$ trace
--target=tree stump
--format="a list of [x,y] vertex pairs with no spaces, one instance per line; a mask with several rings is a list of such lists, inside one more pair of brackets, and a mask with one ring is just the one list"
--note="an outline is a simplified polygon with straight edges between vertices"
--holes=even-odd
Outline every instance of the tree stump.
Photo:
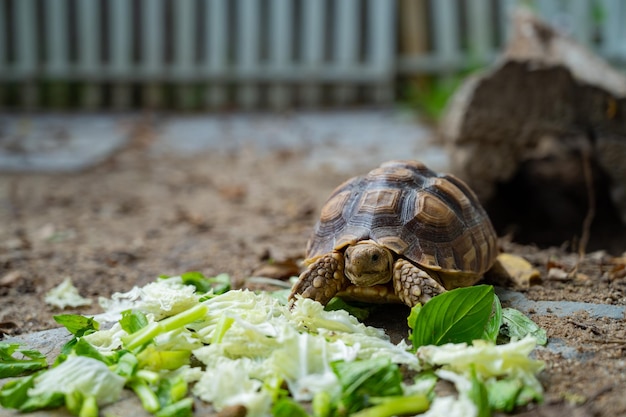
[[450,152],[453,173],[467,181],[487,207],[500,233],[512,232],[515,240],[550,245],[580,239],[583,250],[591,219],[595,217],[593,235],[599,239],[615,232],[626,224],[626,77],[590,51],[542,22],[526,10],[518,10],[513,17],[513,35],[502,56],[493,68],[467,79],[452,99],[442,121],[440,133]]

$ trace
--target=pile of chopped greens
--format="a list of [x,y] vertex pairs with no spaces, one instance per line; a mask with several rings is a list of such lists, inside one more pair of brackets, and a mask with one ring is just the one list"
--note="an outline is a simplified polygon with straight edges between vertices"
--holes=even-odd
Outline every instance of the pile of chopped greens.
[[[196,272],[177,277],[163,277],[150,284],[100,301],[106,312],[94,319],[70,314],[54,317],[74,335],[50,367],[41,353],[0,342],[0,378],[14,377],[0,389],[0,405],[25,412],[63,406],[77,416],[97,416],[101,407],[117,401],[125,388],[133,391],[147,411],[157,416],[192,416],[194,396],[211,404],[218,411],[233,405],[245,406],[248,416],[342,416],[375,417],[403,415],[489,416],[493,411],[511,411],[516,407],[542,399],[542,388],[536,377],[543,363],[528,357],[537,343],[545,343],[545,332],[516,310],[502,309],[492,287],[484,285],[450,291],[412,309],[407,321],[411,330],[406,342],[391,343],[383,330],[365,325],[343,309],[329,311],[316,301],[300,298],[289,306],[279,294],[230,289],[227,275],[207,278]],[[456,395],[436,396],[434,388],[439,380],[449,381],[456,389]]]

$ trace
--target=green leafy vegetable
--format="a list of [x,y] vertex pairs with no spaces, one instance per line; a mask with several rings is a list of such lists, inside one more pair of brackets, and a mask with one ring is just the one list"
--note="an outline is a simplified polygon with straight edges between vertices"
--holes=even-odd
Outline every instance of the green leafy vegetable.
[[74,337],[65,344],[61,349],[61,355],[57,360],[57,362],[62,362],[66,356],[70,353],[81,337],[92,334],[99,330],[99,323],[92,317],[88,318],[80,315],[66,314],[62,315],[56,315],[52,317],[56,322],[64,326]]
[[230,278],[228,274],[220,274],[214,277],[205,277],[201,272],[191,271],[193,272],[188,272],[181,275],[182,280],[184,285],[193,285],[198,293],[201,294],[211,293],[215,295],[223,294],[231,289]]
[[371,397],[381,397],[402,395],[403,391],[401,386],[402,376],[397,365],[384,358],[371,359],[351,362],[340,361],[331,364],[333,371],[337,375],[341,388],[341,398],[337,407],[339,415],[349,415],[370,405],[369,401]]
[[[0,390],[0,406],[26,411],[65,405],[71,413],[86,417],[98,415],[100,406],[116,400],[123,386],[133,391],[147,411],[159,417],[192,417],[193,396],[210,403],[218,412],[228,406],[243,405],[248,416],[307,416],[303,403],[310,402],[314,417],[379,417],[421,413],[429,409],[434,414],[447,413],[452,407],[463,415],[486,415],[491,410],[507,410],[542,398],[542,388],[535,376],[543,364],[528,357],[536,342],[531,336],[502,346],[493,343],[503,321],[508,332],[518,320],[503,320],[503,311],[490,286],[482,286],[450,291],[412,309],[408,321],[412,330],[410,337],[417,355],[405,341],[393,345],[382,329],[364,325],[354,315],[365,314],[368,309],[352,309],[342,303],[326,308],[315,301],[303,298],[290,305],[269,294],[242,290],[228,291],[229,278],[224,274],[208,279],[196,272],[177,277],[165,278],[122,294],[114,294],[111,300],[102,304],[106,311],[99,320],[114,323],[102,330],[93,318],[69,315],[56,316],[57,321],[75,335],[51,369],[5,383]],[[0,366],[15,360],[12,353],[19,352],[29,360],[40,360],[38,354],[0,343]],[[454,382],[459,395],[443,397],[433,389],[439,378]],[[403,370],[416,374],[411,382]]]
[[507,340],[518,340],[530,335],[534,337],[539,345],[546,345],[547,341],[547,336],[545,330],[541,328],[529,318],[518,310],[511,308],[504,308],[502,314],[502,327],[499,334]]
[[485,334],[485,330],[492,312],[495,297],[493,287],[485,285],[471,287],[459,288],[443,293],[433,298],[420,308],[418,313],[413,315],[413,322],[408,324],[412,329],[411,338],[414,348],[426,345],[441,345],[447,343],[471,343],[472,340],[479,339]]
[[287,397],[279,399],[272,408],[272,416],[277,417],[308,417],[306,410],[298,403],[292,399]]
[[177,402],[166,406],[162,408],[162,409],[155,413],[155,417],[193,417],[193,398],[184,398]]
[[494,342],[496,342],[501,329],[503,312],[499,298],[495,294],[493,298],[493,303],[492,312],[488,321],[485,327],[483,335],[480,339],[488,340]]
[[93,317],[88,318],[80,315],[66,314],[61,315],[56,315],[52,318],[58,323],[62,325],[73,335],[77,337],[81,337],[85,335],[99,330],[99,323],[95,321]]
[[126,310],[122,312],[122,317],[119,322],[123,330],[130,334],[134,333],[148,325],[148,320],[145,314],[140,311],[136,310]]
[[160,334],[177,329],[204,317],[207,311],[207,306],[203,304],[199,304],[190,309],[173,316],[169,317],[158,322],[153,322],[134,333],[124,337],[122,339],[126,348],[132,350],[140,347],[151,341]]
[[21,410],[23,405],[28,401],[28,390],[33,387],[35,378],[39,373],[28,376],[19,379],[15,379],[5,383],[0,391],[0,405],[5,408]]
[[397,396],[385,398],[382,402],[372,407],[362,410],[351,415],[353,417],[390,417],[400,415],[413,415],[422,413],[429,409],[429,401],[425,395],[412,395],[410,396]]
[[471,386],[467,394],[469,398],[473,401],[476,406],[478,412],[476,417],[491,417],[491,411],[488,391],[484,383],[477,376],[475,369],[472,366],[469,373],[469,378]]
[[370,309],[353,305],[348,303],[342,299],[338,297],[334,297],[329,301],[325,307],[325,311],[331,311],[342,310],[346,311],[361,321],[363,321],[369,317],[370,313]]
[[84,356],[69,356],[66,361],[49,370],[38,375],[34,382],[33,388],[28,391],[29,401],[45,401],[60,394],[63,402],[66,396],[78,392],[85,397],[94,397],[98,404],[108,404],[117,400],[124,387],[126,380],[113,372],[103,363],[98,360]]
[[[0,378],[14,377],[22,375],[45,368],[48,366],[45,356],[36,350],[24,349],[19,349],[20,344],[0,342]],[[17,352],[26,357],[26,359],[18,359],[12,355]]]

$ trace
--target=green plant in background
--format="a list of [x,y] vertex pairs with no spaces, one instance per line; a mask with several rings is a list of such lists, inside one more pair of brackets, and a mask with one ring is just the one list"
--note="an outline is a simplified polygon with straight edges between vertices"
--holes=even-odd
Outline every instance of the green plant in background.
[[450,99],[461,83],[464,77],[460,75],[456,75],[451,77],[446,77],[436,76],[418,79],[406,80],[401,84],[401,90],[399,94],[401,104],[413,110],[417,110],[426,121],[435,123],[440,120]]

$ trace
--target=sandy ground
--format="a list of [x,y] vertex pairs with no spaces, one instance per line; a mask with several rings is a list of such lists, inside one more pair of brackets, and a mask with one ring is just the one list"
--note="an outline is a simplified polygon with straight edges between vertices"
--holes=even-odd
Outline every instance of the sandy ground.
[[[277,262],[296,266],[303,256],[306,242],[323,202],[334,187],[359,170],[309,164],[310,151],[285,148],[263,152],[249,146],[238,146],[222,152],[198,152],[185,156],[149,152],[152,137],[139,131],[127,146],[99,165],[79,173],[49,174],[12,173],[0,176],[0,338],[57,327],[51,316],[60,312],[42,302],[44,294],[69,276],[82,295],[94,299],[150,282],[160,274],[176,275],[193,269],[209,275],[225,272],[231,275],[237,286],[246,286],[246,278],[266,272],[261,268]],[[622,394],[626,383],[626,326],[623,318],[609,318],[582,311],[562,317],[548,311],[531,314],[532,318],[546,330],[553,344],[563,343],[568,348],[560,350],[542,349],[536,355],[547,362],[541,377],[547,392],[545,404],[518,411],[525,415],[615,416],[626,415],[626,397]],[[531,300],[579,301],[609,305],[625,305],[626,259],[595,252],[582,259],[557,249],[538,249],[532,246],[521,246],[502,241],[504,249],[524,256],[540,270],[542,277],[540,285],[519,289]],[[403,332],[402,313],[395,324],[378,319],[377,324]],[[100,312],[95,303],[91,308],[69,309],[64,312],[87,314]],[[549,267],[574,272],[565,276],[547,273]],[[328,154],[333,154],[333,144],[326,144]]]

